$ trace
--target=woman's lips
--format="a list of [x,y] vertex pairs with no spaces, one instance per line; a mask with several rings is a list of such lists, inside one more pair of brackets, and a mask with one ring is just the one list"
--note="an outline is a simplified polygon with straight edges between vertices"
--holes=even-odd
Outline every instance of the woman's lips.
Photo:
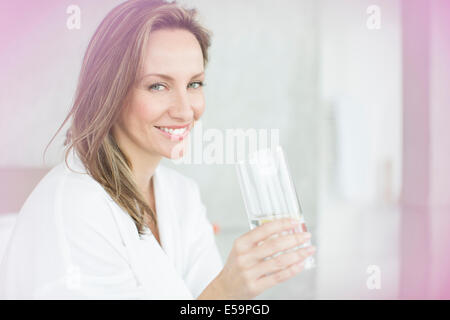
[[191,128],[190,126],[187,126],[187,129],[180,135],[172,134],[163,130],[159,129],[156,125],[155,128],[167,138],[168,138],[172,141],[180,141],[184,139],[189,133]]
[[162,127],[172,129],[177,129],[189,127],[191,123],[188,123],[184,125],[168,126],[164,125],[158,126],[154,126],[157,127]]

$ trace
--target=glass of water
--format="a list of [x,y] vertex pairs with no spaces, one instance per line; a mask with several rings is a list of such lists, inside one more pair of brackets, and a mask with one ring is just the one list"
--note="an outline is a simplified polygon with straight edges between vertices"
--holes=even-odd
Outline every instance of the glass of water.
[[[295,232],[307,232],[305,220],[291,175],[288,166],[282,146],[278,145],[274,148],[262,149],[255,151],[249,154],[247,159],[241,160],[236,163],[237,172],[239,183],[251,229],[273,220],[283,218],[292,218],[300,220],[300,226]],[[269,259],[281,254],[307,246],[311,246],[311,239],[308,242],[284,252],[280,252],[271,257],[265,259]],[[309,269],[315,266],[314,257],[310,256],[305,261],[305,269]]]

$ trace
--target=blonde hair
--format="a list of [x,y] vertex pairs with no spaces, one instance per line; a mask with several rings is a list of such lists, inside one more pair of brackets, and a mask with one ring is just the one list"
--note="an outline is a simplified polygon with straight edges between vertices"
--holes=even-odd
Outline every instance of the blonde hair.
[[212,33],[197,22],[197,10],[180,7],[175,1],[170,3],[160,0],[130,0],[119,5],[109,12],[98,27],[89,44],[84,57],[72,108],[64,121],[48,144],[46,150],[58,133],[71,117],[73,122],[67,132],[65,146],[69,145],[65,154],[66,165],[70,150],[74,148],[90,175],[99,182],[112,198],[132,217],[140,234],[144,233],[146,215],[150,216],[152,222],[157,225],[155,214],[140,194],[133,179],[131,164],[116,142],[111,132],[111,128],[118,118],[122,107],[126,102],[130,91],[137,81],[137,76],[142,69],[144,53],[150,32],[162,29],[184,29],[190,31],[199,42],[203,55],[204,67],[208,61],[208,50]]

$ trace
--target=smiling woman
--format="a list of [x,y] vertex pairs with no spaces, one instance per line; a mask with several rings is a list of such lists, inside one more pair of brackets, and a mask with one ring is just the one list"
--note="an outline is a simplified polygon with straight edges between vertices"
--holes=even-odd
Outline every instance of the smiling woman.
[[301,249],[266,260],[277,253],[302,244],[308,239],[303,235],[290,233],[275,240],[272,235],[294,230],[298,221],[274,220],[250,231],[236,239],[224,267],[216,245],[212,225],[208,219],[198,186],[194,180],[160,164],[162,158],[177,158],[182,154],[186,137],[205,109],[205,100],[202,86],[208,57],[207,50],[210,45],[210,33],[196,21],[196,10],[183,8],[174,2],[168,3],[161,0],[130,0],[116,7],[103,20],[90,41],[83,62],[73,107],[56,134],[68,120],[73,120],[67,135],[65,160],[44,176],[22,206],[0,266],[0,299],[28,298],[161,299],[251,299],[267,289],[293,276],[302,270],[302,261],[312,253]]
[[[93,176],[130,215],[141,233],[145,224],[144,220],[150,218],[150,222],[156,226],[156,216],[147,206],[149,194],[151,177],[162,157],[173,158],[182,149],[176,144],[188,134],[194,122],[200,118],[205,108],[204,94],[201,86],[197,87],[191,85],[203,81],[210,43],[210,32],[195,21],[196,11],[181,8],[175,3],[169,4],[162,1],[145,1],[139,0],[126,2],[112,10],[99,27],[92,39],[85,55],[74,106],[62,126],[72,116],[73,120],[69,134],[67,156],[70,149],[74,148]],[[177,126],[186,127],[185,132],[172,132]],[[170,132],[162,131],[156,127],[166,128]],[[134,207],[135,200],[139,208]]]
[[196,183],[191,179],[159,164],[161,159],[182,156],[185,140],[193,125],[203,114],[205,107],[203,87],[211,33],[197,22],[195,9],[185,9],[174,2],[170,3],[160,0],[131,0],[123,3],[108,13],[95,32],[88,46],[84,57],[73,106],[50,143],[68,121],[72,120],[67,135],[65,161],[50,171],[40,182],[22,207],[14,234],[8,247],[0,272],[0,296],[10,298],[192,298],[198,295],[221,269],[222,263],[214,240],[213,229],[207,218]]

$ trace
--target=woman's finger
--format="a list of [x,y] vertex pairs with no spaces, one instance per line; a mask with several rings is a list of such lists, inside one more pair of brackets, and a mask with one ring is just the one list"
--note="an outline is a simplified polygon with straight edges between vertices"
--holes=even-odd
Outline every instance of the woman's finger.
[[259,290],[263,291],[276,285],[289,279],[296,275],[304,269],[305,262],[304,260],[299,263],[294,263],[290,265],[284,269],[262,277],[257,280],[257,285]]
[[298,219],[288,218],[282,218],[280,219],[272,220],[246,233],[236,240],[237,244],[236,246],[240,253],[244,253],[248,251],[262,241],[277,233],[278,233],[292,229],[295,229],[300,223]]
[[296,263],[300,263],[304,261],[308,256],[312,255],[315,251],[315,247],[310,247],[302,248],[297,250],[286,253],[281,254],[269,259],[265,260],[256,268],[253,275],[257,278],[271,274],[282,270]]
[[264,241],[263,243],[250,251],[246,258],[246,263],[248,267],[250,267],[260,262],[264,258],[272,256],[276,253],[289,250],[304,244],[311,238],[311,233],[300,232],[302,233],[296,233],[284,235]]

